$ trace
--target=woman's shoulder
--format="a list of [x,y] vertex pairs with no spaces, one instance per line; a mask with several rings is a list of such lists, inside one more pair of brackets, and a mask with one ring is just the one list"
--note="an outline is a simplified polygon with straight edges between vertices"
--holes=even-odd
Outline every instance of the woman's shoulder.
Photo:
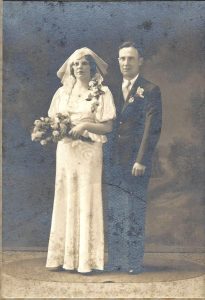
[[66,94],[66,90],[64,86],[60,86],[57,90],[56,89],[55,96],[60,96],[61,97]]
[[62,86],[59,87],[55,90],[54,95],[58,95],[61,91],[62,90]]
[[57,90],[59,93],[67,91],[66,90],[66,89],[64,85],[62,86],[60,86]]

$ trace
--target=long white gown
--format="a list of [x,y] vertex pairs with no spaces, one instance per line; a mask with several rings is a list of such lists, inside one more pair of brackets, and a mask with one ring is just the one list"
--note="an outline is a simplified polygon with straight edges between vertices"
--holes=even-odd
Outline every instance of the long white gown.
[[[66,138],[58,143],[56,153],[56,169],[55,192],[52,219],[47,258],[46,267],[54,267],[63,266],[64,269],[71,270],[76,269],[80,272],[88,272],[94,269],[104,270],[104,237],[103,214],[102,187],[102,144],[107,141],[106,136],[95,134],[85,131],[84,135],[92,139],[94,143]],[[114,119],[116,115],[114,103],[112,95],[108,87],[103,86],[104,94],[99,97],[99,105],[95,113],[90,112],[93,101],[86,101],[85,98],[71,100],[66,93],[66,89],[62,87],[58,89],[53,98],[48,114],[50,117],[54,117],[57,112],[65,113],[69,112],[71,116],[71,120],[73,124],[77,124],[83,120],[94,122],[102,122]]]

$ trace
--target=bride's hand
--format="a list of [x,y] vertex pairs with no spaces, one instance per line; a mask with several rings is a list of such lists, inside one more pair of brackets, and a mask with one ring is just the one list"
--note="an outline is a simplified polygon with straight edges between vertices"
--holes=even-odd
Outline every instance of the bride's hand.
[[82,135],[86,128],[86,123],[82,123],[80,124],[79,124],[73,127],[69,132],[69,134],[73,136],[74,138],[78,138]]

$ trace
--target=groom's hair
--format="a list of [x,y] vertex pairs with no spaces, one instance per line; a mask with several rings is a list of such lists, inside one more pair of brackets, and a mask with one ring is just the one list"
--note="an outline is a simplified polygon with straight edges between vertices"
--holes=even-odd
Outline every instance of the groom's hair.
[[127,42],[123,42],[119,47],[119,51],[120,50],[124,48],[128,48],[131,47],[136,49],[138,52],[140,57],[143,57],[143,55],[141,47],[140,47],[135,43],[131,41],[125,41]]

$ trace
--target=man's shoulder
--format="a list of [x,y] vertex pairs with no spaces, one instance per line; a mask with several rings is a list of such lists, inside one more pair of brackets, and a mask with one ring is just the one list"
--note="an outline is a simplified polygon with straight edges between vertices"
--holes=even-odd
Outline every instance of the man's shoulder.
[[160,89],[158,85],[157,84],[152,82],[148,80],[142,76],[140,76],[140,82],[143,88],[146,89],[147,92],[150,92],[156,89],[157,90],[159,90]]

